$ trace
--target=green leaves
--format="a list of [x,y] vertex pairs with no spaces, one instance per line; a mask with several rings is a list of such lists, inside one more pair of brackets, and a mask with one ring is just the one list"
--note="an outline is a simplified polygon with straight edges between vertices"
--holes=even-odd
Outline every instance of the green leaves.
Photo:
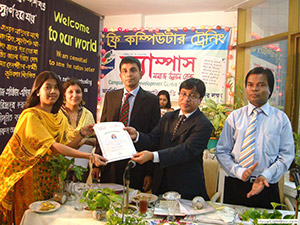
[[300,134],[299,134],[295,132],[293,132],[294,137],[295,149],[296,149],[295,156],[295,164],[298,166],[296,167],[300,167]]
[[84,200],[87,204],[90,210],[100,209],[107,210],[109,209],[110,205],[111,202],[122,201],[122,197],[116,194],[115,194],[114,190],[107,188],[103,188],[105,189],[91,189],[83,193]]
[[75,171],[75,175],[80,181],[82,178],[83,172],[86,171],[87,171],[87,169],[80,166],[74,165],[75,159],[73,158],[70,160],[60,154],[58,157],[54,156],[52,156],[52,160],[46,162],[47,166],[51,169],[51,176],[53,177],[57,175],[59,175],[61,180],[65,180],[67,173],[70,169],[70,171]]
[[110,217],[106,217],[109,218],[106,224],[109,225],[146,225],[146,223],[142,218],[138,218],[133,216],[127,216],[126,215],[125,220],[126,221],[122,222],[122,218],[112,215]]
[[211,122],[214,128],[214,130],[211,136],[214,137],[219,138],[219,137],[224,126],[225,121],[227,117],[232,110],[233,106],[228,105],[224,104],[217,103],[211,99],[206,99],[205,106],[201,109],[202,111],[207,117]]
[[[258,219],[282,219],[282,214],[282,213],[277,210],[276,211],[276,207],[281,206],[286,206],[283,204],[281,204],[273,202],[271,204],[273,208],[273,212],[269,212],[266,210],[255,209],[253,208],[246,210],[242,215],[241,213],[240,218],[244,221],[248,221],[251,219],[253,224],[255,225],[258,224]],[[294,217],[294,215],[286,215],[283,219],[290,219]]]

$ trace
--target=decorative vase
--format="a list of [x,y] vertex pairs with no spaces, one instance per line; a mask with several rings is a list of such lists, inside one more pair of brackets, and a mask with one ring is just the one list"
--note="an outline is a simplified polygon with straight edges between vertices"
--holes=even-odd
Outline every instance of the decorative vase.
[[213,137],[212,136],[209,140],[209,141],[207,145],[207,149],[209,150],[213,148],[216,148],[217,142],[218,144],[218,139]]
[[102,221],[106,219],[106,211],[102,209],[96,209],[92,211],[91,212],[93,219],[97,220],[98,221]]
[[62,204],[63,204],[67,201],[68,193],[64,191],[65,183],[62,179],[61,181],[60,175],[58,179],[59,180],[58,185],[58,190],[55,191],[53,195],[53,199],[58,202]]

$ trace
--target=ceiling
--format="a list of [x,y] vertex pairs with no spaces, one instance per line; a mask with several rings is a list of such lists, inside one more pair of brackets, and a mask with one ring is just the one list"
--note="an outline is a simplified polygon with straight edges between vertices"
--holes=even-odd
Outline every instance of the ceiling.
[[217,11],[229,11],[234,10],[243,5],[251,4],[254,2],[263,1],[261,0],[70,0],[90,10],[99,15],[107,16],[120,15],[138,14],[147,15],[168,14],[187,13],[202,12]]

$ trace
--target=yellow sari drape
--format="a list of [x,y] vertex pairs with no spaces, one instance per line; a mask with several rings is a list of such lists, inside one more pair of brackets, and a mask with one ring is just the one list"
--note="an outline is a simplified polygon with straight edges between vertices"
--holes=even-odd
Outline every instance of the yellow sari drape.
[[[30,108],[23,111],[19,118],[13,134],[3,151],[0,157],[0,210],[5,215],[12,215],[11,212],[14,206],[15,222],[19,224],[24,212],[33,201],[42,200],[52,197],[53,193],[57,185],[56,179],[51,178],[49,169],[43,163],[50,160],[50,155],[53,154],[50,148],[55,141],[63,144],[68,143],[67,135],[68,131],[68,122],[61,112],[54,114],[45,112],[35,108]],[[10,224],[12,218],[10,217],[7,222]]]

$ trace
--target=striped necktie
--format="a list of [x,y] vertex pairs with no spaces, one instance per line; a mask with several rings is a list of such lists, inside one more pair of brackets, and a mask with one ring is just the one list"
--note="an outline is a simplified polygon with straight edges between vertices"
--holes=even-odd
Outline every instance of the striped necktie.
[[249,168],[250,166],[254,164],[255,143],[256,123],[257,119],[257,115],[263,111],[259,108],[255,108],[252,113],[250,121],[246,131],[241,150],[239,160],[239,165],[240,165],[245,168]]
[[119,121],[123,123],[125,126],[126,127],[128,123],[129,109],[129,103],[128,99],[133,95],[130,93],[126,93],[125,96],[124,102],[122,108],[119,119]]
[[178,120],[174,128],[172,136],[172,139],[174,139],[174,137],[179,127],[183,122],[186,118],[186,116],[184,115],[180,115]]

